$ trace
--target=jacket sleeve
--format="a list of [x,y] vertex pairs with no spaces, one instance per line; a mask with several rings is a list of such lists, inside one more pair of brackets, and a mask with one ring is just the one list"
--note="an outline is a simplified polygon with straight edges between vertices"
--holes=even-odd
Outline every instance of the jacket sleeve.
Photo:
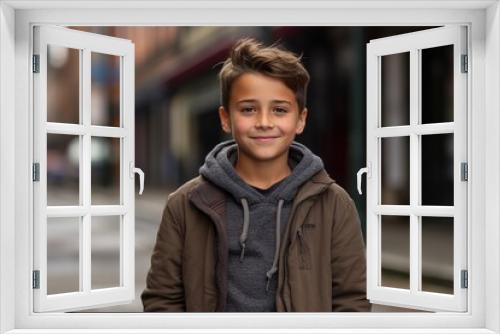
[[141,297],[145,312],[181,312],[185,311],[185,306],[184,289],[182,277],[182,258],[184,241],[182,229],[171,210],[169,203],[171,198],[169,198],[163,212],[162,220],[157,234],[156,241],[151,259],[151,266],[146,279],[146,288],[142,293]]
[[345,192],[337,197],[335,208],[331,247],[332,292],[332,310],[335,312],[369,312],[371,308],[370,302],[366,299],[366,266],[365,249],[360,224],[359,217],[354,203],[350,197]]

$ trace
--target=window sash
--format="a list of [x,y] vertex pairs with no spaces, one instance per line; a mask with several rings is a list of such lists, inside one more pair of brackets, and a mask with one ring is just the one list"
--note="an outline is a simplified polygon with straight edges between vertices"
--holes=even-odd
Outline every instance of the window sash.
[[[461,56],[467,52],[465,27],[449,26],[373,40],[367,45],[367,85],[367,164],[373,167],[367,182],[367,293],[370,300],[374,302],[388,305],[436,311],[467,311],[467,289],[461,289],[461,270],[467,270],[467,183],[460,180],[460,162],[467,162],[466,120],[467,94],[467,76],[460,72]],[[454,121],[445,123],[419,124],[421,102],[420,85],[420,50],[444,45],[454,45],[453,64],[454,88]],[[439,294],[420,290],[422,270],[421,245],[421,216],[434,216],[454,218],[453,253],[453,295]],[[453,133],[454,139],[453,169],[454,173],[454,206],[423,206],[418,203],[422,188],[421,171],[421,135],[438,134]],[[381,57],[402,52],[410,52],[410,124],[403,126],[381,127],[381,100],[380,96],[381,78]],[[409,264],[410,286],[408,290],[381,286],[382,251],[381,246],[382,235],[381,228],[381,218],[383,214],[409,216]],[[405,136],[409,137],[410,201],[409,205],[381,205],[381,138]]]
[[[34,125],[35,139],[34,160],[40,163],[40,181],[34,183],[34,270],[40,270],[40,288],[33,290],[35,312],[56,311],[72,311],[88,308],[122,304],[134,299],[135,274],[134,269],[134,193],[133,175],[128,169],[133,165],[134,148],[133,99],[133,45],[130,41],[53,26],[40,26],[35,28],[34,53],[40,55],[40,73],[34,74]],[[81,124],[72,124],[47,122],[47,45],[55,45],[79,50],[80,58],[79,80],[80,84],[79,118]],[[79,219],[79,291],[47,295],[47,288],[47,219],[54,217],[75,217]],[[47,134],[79,135],[79,205],[67,206],[47,206]],[[91,63],[91,52],[96,52],[113,55],[120,57],[120,127],[111,127],[91,125]],[[119,279],[119,286],[105,289],[91,289],[92,265],[91,224],[93,216],[120,216]],[[91,205],[91,140],[93,136],[99,137],[120,138],[120,205]]]

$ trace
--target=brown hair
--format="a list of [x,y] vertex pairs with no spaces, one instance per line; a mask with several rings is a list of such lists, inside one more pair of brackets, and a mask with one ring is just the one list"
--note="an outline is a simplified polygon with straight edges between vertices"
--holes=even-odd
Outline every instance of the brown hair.
[[244,38],[237,41],[233,47],[229,56],[225,61],[219,73],[221,103],[229,112],[229,99],[233,82],[242,74],[252,72],[272,77],[280,80],[295,93],[296,98],[299,108],[299,112],[305,108],[307,88],[310,78],[309,74],[301,62],[301,56],[298,56],[291,52],[280,48],[274,44],[270,46],[266,47],[252,38]]

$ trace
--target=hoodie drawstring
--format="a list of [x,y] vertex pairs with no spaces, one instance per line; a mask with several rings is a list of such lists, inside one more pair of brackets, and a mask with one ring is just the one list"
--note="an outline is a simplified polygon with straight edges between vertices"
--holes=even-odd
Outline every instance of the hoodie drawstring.
[[[283,207],[284,201],[283,199],[279,199],[276,216],[276,237],[275,250],[273,262],[271,269],[266,273],[267,278],[266,291],[269,291],[270,282],[273,276],[277,271],[278,267],[277,266],[279,256],[279,252],[281,240],[281,212]],[[249,225],[249,209],[247,200],[242,197],[241,201],[243,209],[243,228],[242,232],[240,236],[240,243],[241,249],[240,262],[242,262],[244,257]]]
[[247,234],[248,236],[249,218],[249,209],[247,200],[244,198],[242,198],[241,201],[243,209],[243,216],[244,214],[243,221],[243,229],[242,233],[240,237],[240,243],[241,249],[240,262],[242,262],[243,261],[246,244]]

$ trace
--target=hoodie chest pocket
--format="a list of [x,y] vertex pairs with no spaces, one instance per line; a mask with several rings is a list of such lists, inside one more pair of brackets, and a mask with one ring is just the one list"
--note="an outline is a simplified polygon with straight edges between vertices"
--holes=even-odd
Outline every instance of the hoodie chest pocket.
[[304,223],[297,231],[298,246],[299,256],[299,269],[304,270],[311,270],[311,249],[310,245],[311,239],[311,235],[314,231],[315,226],[314,224]]

